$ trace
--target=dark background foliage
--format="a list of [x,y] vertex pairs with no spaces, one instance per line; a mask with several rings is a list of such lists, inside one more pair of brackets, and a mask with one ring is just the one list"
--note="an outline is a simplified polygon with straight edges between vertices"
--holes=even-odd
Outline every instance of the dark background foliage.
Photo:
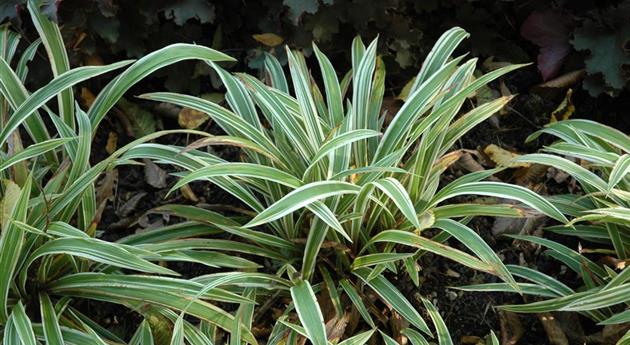
[[[537,61],[541,82],[564,73],[585,68],[587,75],[582,85],[593,96],[607,94],[614,97],[627,88],[630,71],[630,1],[560,1],[413,0],[303,0],[231,1],[195,0],[48,0],[44,5],[47,14],[60,22],[75,65],[108,62],[123,58],[138,57],[173,42],[194,42],[226,51],[254,70],[261,66],[263,51],[271,51],[284,61],[283,44],[304,49],[308,56],[313,41],[329,54],[338,67],[347,67],[349,63],[348,48],[353,37],[358,34],[367,40],[379,36],[380,49],[387,67],[390,88],[395,91],[400,89],[417,69],[435,40],[444,30],[455,25],[461,26],[472,34],[465,48],[480,58],[494,57],[494,61],[522,62]],[[174,91],[201,92],[209,70],[201,64],[183,64],[161,72],[167,88]],[[0,20],[10,21],[28,32],[30,23],[23,10],[23,0],[5,0],[0,7]],[[275,41],[253,38],[258,34],[275,34]]]

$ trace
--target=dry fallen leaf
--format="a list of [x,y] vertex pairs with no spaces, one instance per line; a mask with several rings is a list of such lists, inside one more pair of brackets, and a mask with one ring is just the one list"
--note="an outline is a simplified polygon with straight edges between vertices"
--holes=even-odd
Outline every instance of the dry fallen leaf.
[[494,144],[490,144],[484,149],[484,153],[494,162],[498,165],[512,168],[523,167],[528,167],[531,165],[528,163],[515,163],[511,161],[520,156],[520,155],[504,149]]
[[518,342],[524,334],[524,330],[520,321],[519,315],[511,312],[503,311],[499,311],[499,317],[501,332],[501,344],[506,345],[514,345],[518,343]]
[[116,188],[118,183],[118,169],[113,169],[113,170],[106,172],[104,176],[97,184],[95,192],[96,196],[96,201],[97,207],[96,211],[92,220],[92,224],[95,226],[99,224],[104,210],[108,202],[113,201],[115,197]]
[[462,157],[458,160],[458,166],[462,169],[468,172],[472,172],[481,171],[485,170],[485,169],[480,163],[475,160],[473,156],[470,152],[467,152],[460,156]]
[[283,43],[284,39],[284,38],[276,34],[272,33],[265,33],[261,34],[255,34],[251,36],[257,41],[265,45],[270,47],[274,47],[279,45]]
[[579,82],[586,73],[585,69],[579,69],[581,70],[572,71],[564,74],[548,81],[535,87],[539,88],[564,88],[570,86]]
[[551,113],[550,118],[550,124],[558,121],[567,120],[572,116],[575,111],[575,107],[572,102],[572,96],[573,90],[569,88],[566,93],[565,97],[555,110]]
[[475,345],[480,344],[484,344],[483,339],[477,336],[466,335],[461,337],[460,342],[463,344]]
[[341,338],[344,334],[347,325],[350,318],[350,314],[346,313],[339,319],[336,317],[331,318],[325,325],[327,337],[329,341],[333,343],[337,343]]
[[143,198],[148,194],[145,192],[140,192],[136,194],[135,194],[128,200],[117,210],[116,209],[116,214],[120,216],[120,217],[124,217],[128,216],[133,213],[137,209],[137,205],[138,205],[142,198]]
[[178,122],[181,127],[188,129],[196,129],[204,123],[209,119],[208,115],[202,112],[186,107],[181,109],[178,115]]
[[80,97],[82,105],[87,108],[91,107],[95,99],[95,95],[87,88],[86,87],[82,87],[80,93]]
[[151,161],[147,159],[143,159],[144,164],[145,180],[150,186],[157,188],[164,188],[167,186],[166,181],[167,173],[157,165]]
[[107,141],[105,149],[107,153],[111,155],[112,153],[116,151],[117,147],[117,144],[118,136],[116,132],[110,131],[112,132],[109,132]]
[[568,339],[563,331],[559,325],[556,319],[553,314],[549,313],[542,313],[537,315],[539,319],[543,325],[549,341],[553,345],[569,345]]
[[180,190],[181,193],[184,198],[193,202],[199,202],[199,199],[189,185],[188,184],[181,187]]
[[97,55],[93,54],[91,55],[89,55],[84,58],[84,64],[88,66],[100,66],[104,65],[104,63],[101,57]]

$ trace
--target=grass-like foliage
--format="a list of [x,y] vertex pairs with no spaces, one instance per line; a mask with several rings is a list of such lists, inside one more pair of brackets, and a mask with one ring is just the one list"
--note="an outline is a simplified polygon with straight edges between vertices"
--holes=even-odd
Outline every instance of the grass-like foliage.
[[[210,64],[222,79],[229,109],[198,97],[164,92],[145,94],[140,98],[192,108],[208,114],[226,134],[206,137],[185,148],[147,143],[128,151],[122,158],[151,158],[160,163],[169,163],[190,172],[183,172],[173,191],[192,181],[209,180],[241,201],[245,211],[233,217],[196,206],[166,205],[159,210],[210,226],[216,232],[208,239],[191,238],[191,232],[173,233],[159,239],[148,236],[132,243],[142,243],[147,251],[200,263],[221,252],[242,253],[264,267],[238,281],[225,284],[234,292],[261,303],[281,303],[283,296],[291,299],[275,322],[267,344],[295,343],[302,335],[316,345],[349,338],[343,344],[363,344],[378,328],[386,344],[399,334],[387,320],[398,314],[408,326],[400,332],[419,344],[436,335],[441,344],[451,344],[449,333],[434,306],[428,300],[422,300],[435,327],[433,332],[411,301],[387,277],[393,274],[408,274],[415,284],[419,284],[418,259],[429,251],[471,268],[496,275],[515,290],[521,289],[499,258],[474,230],[466,225],[471,217],[482,215],[520,217],[527,206],[565,223],[567,218],[551,203],[527,189],[505,183],[484,181],[496,171],[484,171],[466,175],[440,187],[442,173],[461,156],[461,151],[449,151],[462,135],[503,107],[511,98],[503,97],[473,109],[458,117],[465,100],[481,87],[520,66],[507,66],[474,79],[476,59],[464,60],[464,56],[450,57],[460,42],[469,35],[461,28],[452,28],[440,38],[425,61],[403,107],[395,114],[381,114],[385,74],[384,66],[376,54],[377,40],[366,47],[358,37],[352,45],[352,69],[342,80],[326,56],[314,45],[315,73],[311,74],[301,52],[287,50],[290,74],[286,77],[276,58],[267,55],[265,82],[246,74],[230,74],[214,62]],[[447,200],[463,195],[481,195],[518,200],[524,205],[442,204]],[[231,145],[241,148],[241,162],[228,162],[204,149],[210,145]],[[252,314],[267,312],[259,305],[241,303],[236,314],[246,328],[252,327]],[[220,273],[194,278],[196,282],[206,284],[237,273]],[[447,245],[447,241],[457,241],[469,250],[464,251]],[[240,334],[233,329],[231,339]]]
[[[588,120],[570,120],[551,124],[531,136],[530,141],[545,133],[558,137],[558,141],[544,149],[544,153],[531,154],[520,157],[517,161],[553,166],[571,175],[581,187],[585,195],[558,195],[550,199],[562,212],[573,217],[572,221],[565,226],[548,227],[547,231],[579,238],[583,249],[579,252],[547,239],[530,236],[517,236],[516,238],[532,242],[545,248],[548,255],[561,262],[580,276],[584,285],[575,290],[547,275],[524,267],[507,267],[513,274],[528,281],[519,285],[524,293],[546,298],[545,300],[522,305],[503,306],[504,309],[517,312],[534,313],[553,311],[576,311],[601,324],[618,324],[630,322],[630,311],[626,308],[630,300],[630,269],[627,265],[630,252],[630,137],[615,129]],[[492,286],[470,288],[511,290],[502,283]],[[608,259],[592,261],[587,253],[603,256]]]
[[[191,314],[228,329],[234,329],[235,320],[233,316],[205,300],[241,302],[250,300],[217,287],[206,291],[201,283],[175,278],[177,273],[154,262],[168,259],[133,244],[111,243],[96,238],[97,209],[94,183],[100,173],[118,164],[121,155],[141,143],[151,140],[169,132],[159,132],[125,146],[97,165],[90,167],[89,158],[93,134],[100,121],[128,88],[156,69],[184,59],[198,59],[206,61],[228,61],[231,57],[204,47],[182,44],[167,47],[136,61],[123,61],[112,65],[69,68],[68,60],[58,27],[42,15],[36,2],[29,2],[29,11],[41,38],[26,48],[21,57],[15,56],[21,37],[4,26],[0,30],[0,177],[1,221],[0,244],[0,328],[4,344],[36,344],[41,341],[50,344],[119,344],[125,342],[76,309],[76,300],[90,299],[121,304],[155,320],[176,320],[173,311],[187,310]],[[80,82],[124,67],[127,68],[107,85],[86,113],[76,105],[71,87]],[[27,65],[40,46],[44,47],[51,63],[54,79],[40,89],[31,93],[23,86],[28,70]],[[255,342],[249,331],[243,330],[242,339]],[[57,98],[56,111],[49,108],[46,103]],[[148,326],[144,324],[139,333],[146,331]],[[132,344],[144,344],[140,339]]]
[[[306,337],[313,345],[366,343],[377,330],[387,345],[402,333],[415,344],[426,344],[426,337],[436,337],[441,344],[453,343],[436,307],[428,300],[421,300],[434,326],[430,327],[409,299],[387,277],[406,273],[419,285],[418,259],[429,251],[471,268],[497,276],[514,290],[523,290],[491,248],[466,223],[476,215],[522,217],[525,208],[535,209],[563,223],[566,217],[551,203],[527,189],[505,183],[484,181],[495,171],[474,172],[440,187],[441,175],[462,153],[449,151],[462,135],[503,107],[510,99],[504,97],[480,106],[458,117],[465,100],[481,87],[519,66],[508,66],[474,79],[476,60],[450,56],[468,33],[457,27],[444,34],[428,56],[403,107],[388,122],[380,110],[384,92],[385,67],[376,55],[376,40],[367,47],[357,38],[352,46],[353,69],[341,80],[326,56],[313,47],[324,88],[319,89],[300,52],[288,51],[290,78],[285,76],[276,58],[267,56],[265,83],[246,74],[231,75],[216,63],[233,60],[228,56],[203,46],[180,44],[168,46],[135,61],[70,69],[58,26],[42,15],[35,0],[29,2],[29,12],[41,37],[18,58],[14,56],[20,37],[5,28],[0,31],[0,172],[1,176],[0,291],[0,322],[4,344],[184,344],[241,343],[298,344]],[[167,204],[159,210],[187,218],[186,222],[126,237],[113,244],[99,239],[95,181],[102,172],[142,157],[177,166],[184,171],[174,190],[194,180],[209,180],[241,201],[245,212],[232,216],[195,206]],[[144,94],[142,98],[184,106],[208,113],[226,134],[218,136],[192,131],[161,131],[132,142],[92,167],[90,163],[91,141],[101,120],[130,87],[157,69],[190,58],[207,62],[219,74],[227,91],[228,109],[198,97],[169,93]],[[130,308],[145,318],[131,340],[122,339],[80,311],[84,300],[104,301]],[[54,79],[33,93],[24,88],[27,65],[41,43],[50,61]],[[100,92],[91,106],[84,110],[74,103],[73,85],[117,69],[120,73]],[[463,195],[481,195],[518,200],[521,206],[459,203],[444,206],[444,201]],[[176,132],[199,135],[204,138],[187,148],[149,143],[158,136]],[[217,273],[182,280],[169,261],[201,263]],[[208,145],[232,145],[241,148],[243,161],[229,162],[202,149]],[[252,328],[255,319],[268,318],[272,334],[256,335]],[[270,308],[281,306],[281,315],[272,319]],[[404,330],[387,320],[400,316]],[[616,188],[609,188],[605,197],[616,198]],[[467,251],[448,246],[457,240]]]

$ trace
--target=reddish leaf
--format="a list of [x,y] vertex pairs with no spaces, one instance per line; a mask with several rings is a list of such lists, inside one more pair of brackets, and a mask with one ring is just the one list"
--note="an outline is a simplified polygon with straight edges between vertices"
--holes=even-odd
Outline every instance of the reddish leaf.
[[571,30],[573,23],[570,18],[557,12],[549,10],[544,12],[533,11],[523,23],[521,27],[521,36],[535,44],[540,48],[537,60],[538,67],[545,82],[557,74],[564,60],[571,50],[569,39]]

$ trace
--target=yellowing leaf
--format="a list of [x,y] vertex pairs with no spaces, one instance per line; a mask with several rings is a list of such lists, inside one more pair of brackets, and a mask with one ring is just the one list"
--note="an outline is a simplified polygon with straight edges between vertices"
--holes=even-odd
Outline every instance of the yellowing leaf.
[[525,167],[529,167],[530,163],[515,163],[511,161],[521,155],[509,151],[502,148],[496,145],[492,144],[484,148],[484,153],[494,162],[498,165],[513,168]]
[[404,101],[406,101],[406,100],[409,95],[411,89],[414,83],[415,83],[416,77],[413,77],[412,79],[407,82],[401,91],[396,98],[396,99]]
[[209,119],[208,115],[202,112],[189,108],[183,108],[178,115],[178,122],[181,127],[188,129],[196,129],[204,123]]
[[3,220],[8,218],[11,213],[16,202],[19,197],[21,190],[17,184],[10,180],[4,180],[5,185],[4,196],[0,201],[0,224],[4,229],[6,226],[3,221]]
[[284,38],[276,34],[272,33],[264,33],[262,34],[254,34],[252,37],[257,41],[265,45],[270,47],[274,47],[279,45],[283,43],[284,39]]
[[569,88],[563,100],[558,106],[551,114],[550,119],[550,124],[555,122],[569,119],[575,111],[575,107],[572,102],[572,95],[573,89]]

